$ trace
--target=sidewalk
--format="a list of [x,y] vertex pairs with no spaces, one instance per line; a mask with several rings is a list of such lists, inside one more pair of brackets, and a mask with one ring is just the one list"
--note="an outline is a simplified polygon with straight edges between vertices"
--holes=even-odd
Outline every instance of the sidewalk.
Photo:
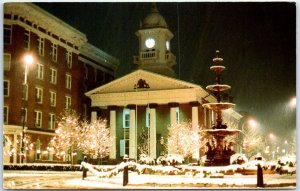
[[[182,176],[172,175],[156,176],[158,175],[138,175],[133,172],[129,174],[129,182],[127,186],[122,188],[171,188],[201,188],[256,188],[257,179],[256,175],[243,175],[239,174],[231,175],[225,175],[224,178],[202,178]],[[288,188],[292,189],[296,188],[296,174],[292,175],[266,174],[264,177],[264,182],[265,188]],[[115,177],[111,178],[106,178],[88,177],[87,180],[103,182],[116,185],[122,185],[123,177],[123,173],[121,173]]]

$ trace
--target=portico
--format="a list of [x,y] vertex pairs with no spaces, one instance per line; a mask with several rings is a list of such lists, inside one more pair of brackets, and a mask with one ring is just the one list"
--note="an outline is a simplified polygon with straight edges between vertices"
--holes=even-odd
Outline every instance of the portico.
[[[111,146],[110,159],[118,159],[127,153],[131,159],[137,159],[140,152],[138,148],[142,142],[139,139],[142,132],[142,128],[147,128],[149,140],[149,155],[154,158],[157,158],[160,152],[157,146],[161,137],[167,137],[167,129],[168,125],[182,121],[191,121],[195,129],[205,125],[206,121],[210,121],[213,119],[204,119],[204,109],[201,105],[204,97],[206,101],[212,101],[216,99],[200,86],[169,77],[143,70],[138,70],[87,93],[85,94],[92,99],[92,106],[100,108],[101,112],[98,112],[98,117],[109,119],[110,130],[110,134],[114,140]],[[96,112],[93,113],[93,118],[96,118]],[[205,115],[207,117],[213,117],[210,115]]]

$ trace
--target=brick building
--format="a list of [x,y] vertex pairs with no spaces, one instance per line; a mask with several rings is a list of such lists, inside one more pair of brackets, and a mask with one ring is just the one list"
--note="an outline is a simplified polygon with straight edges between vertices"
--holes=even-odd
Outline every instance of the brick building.
[[[56,119],[64,109],[72,108],[84,117],[90,119],[91,107],[90,99],[83,94],[90,90],[113,80],[119,63],[117,59],[102,51],[96,47],[88,43],[87,36],[76,29],[31,3],[6,3],[4,6],[4,51],[3,55],[4,59],[4,93],[3,114],[4,142],[3,155],[4,163],[16,163],[20,161],[20,137],[23,127],[23,115],[24,117],[25,136],[31,135],[32,150],[27,151],[25,162],[54,162],[57,160],[53,154],[49,142],[54,134],[56,126]],[[27,72],[25,72],[25,65],[24,57],[29,54],[33,56],[33,64],[27,67]],[[24,86],[25,77],[27,77],[27,82]]]

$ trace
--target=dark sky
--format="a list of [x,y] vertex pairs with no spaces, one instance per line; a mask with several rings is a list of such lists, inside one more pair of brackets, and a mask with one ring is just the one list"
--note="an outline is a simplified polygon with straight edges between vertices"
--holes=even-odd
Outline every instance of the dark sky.
[[[177,56],[177,65],[174,69],[180,79],[198,84],[204,87],[214,83],[214,75],[209,69],[212,63],[212,59],[215,55],[215,50],[220,50],[227,70],[223,74],[225,84],[231,85],[232,89],[229,93],[233,96],[237,111],[245,111],[254,116],[259,123],[259,127],[266,133],[272,132],[279,136],[287,136],[295,132],[296,122],[296,114],[295,109],[290,109],[287,105],[291,97],[296,96],[296,8],[295,3],[269,2],[244,3],[240,2],[231,3],[197,2],[164,2],[159,2],[156,6],[166,21],[174,35],[171,45],[171,51]],[[90,3],[80,3],[36,3],[41,7],[87,35],[88,41],[102,50],[112,55],[120,60],[120,64],[117,74],[117,78],[127,74],[135,69],[133,65],[133,56],[138,54],[138,40],[134,33],[139,29],[139,24],[151,10],[151,2],[134,2],[126,3],[114,2],[102,3],[98,2]]]

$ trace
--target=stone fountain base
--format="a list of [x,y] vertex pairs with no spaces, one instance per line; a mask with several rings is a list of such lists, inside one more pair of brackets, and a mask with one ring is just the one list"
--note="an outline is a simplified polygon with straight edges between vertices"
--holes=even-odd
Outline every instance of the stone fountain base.
[[204,130],[206,133],[214,137],[216,144],[211,146],[209,142],[206,143],[207,149],[206,156],[206,160],[204,164],[206,166],[225,166],[230,165],[230,159],[233,154],[235,154],[235,152],[233,149],[233,142],[231,142],[227,144],[226,141],[224,143],[224,138],[227,136],[234,135],[240,132],[240,130],[232,129],[212,129],[208,130]]

